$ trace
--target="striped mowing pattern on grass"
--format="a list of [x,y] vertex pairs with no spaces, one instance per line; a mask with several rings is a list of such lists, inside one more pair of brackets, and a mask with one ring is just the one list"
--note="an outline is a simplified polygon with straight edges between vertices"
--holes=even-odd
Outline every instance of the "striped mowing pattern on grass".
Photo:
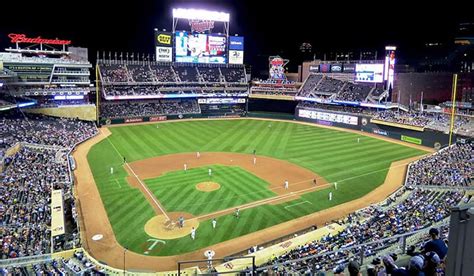
[[[156,198],[158,198],[168,212],[177,211],[187,212],[196,215],[206,214],[274,196],[277,195],[268,189],[269,183],[238,167],[232,166],[213,165],[190,169],[186,171],[179,171],[169,172],[159,177],[145,180],[146,184],[153,193]],[[220,189],[210,192],[204,192],[200,191],[195,188],[197,183],[211,181],[216,182],[221,186]],[[208,177],[208,168],[212,169],[212,177]]]
[[[142,229],[147,220],[154,216],[153,210],[141,193],[136,189],[131,188],[125,180],[126,173],[121,166],[122,159],[112,145],[129,161],[139,160],[165,154],[200,151],[252,153],[255,148],[258,155],[263,155],[288,161],[313,171],[330,182],[338,181],[338,189],[331,202],[327,200],[328,189],[305,194],[299,199],[277,205],[265,205],[243,211],[239,220],[230,215],[219,217],[217,230],[212,229],[210,221],[202,221],[197,232],[197,238],[194,242],[188,237],[167,241],[166,245],[160,244],[157,250],[150,251],[148,255],[173,255],[191,251],[249,233],[361,197],[383,183],[390,164],[395,161],[424,154],[423,151],[352,133],[294,123],[256,120],[210,120],[161,123],[159,129],[154,125],[137,125],[111,128],[112,135],[92,148],[88,155],[94,177],[118,241],[123,245],[136,252],[143,253],[143,245],[149,237]],[[223,193],[206,193],[203,198],[197,200],[191,195],[187,198],[185,193],[173,193],[159,189],[159,185],[150,180],[149,184],[158,199],[166,202],[165,207],[168,211],[192,208],[196,215],[208,213],[235,203],[231,201],[215,204],[189,206],[190,202],[217,202],[227,196]],[[115,166],[115,174],[110,176],[110,166]],[[236,198],[236,201],[254,200],[250,198]],[[238,188],[246,191],[253,187],[242,187]],[[169,181],[173,181],[173,174],[169,174]],[[259,196],[267,197],[272,195],[264,193]],[[190,189],[187,185],[182,189]]]

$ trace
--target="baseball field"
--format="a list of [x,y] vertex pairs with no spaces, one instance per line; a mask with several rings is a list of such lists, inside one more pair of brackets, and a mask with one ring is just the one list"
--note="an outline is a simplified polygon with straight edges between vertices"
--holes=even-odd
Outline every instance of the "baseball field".
[[[93,146],[86,157],[116,239],[125,248],[136,253],[153,256],[167,256],[187,253],[248,234],[362,197],[383,183],[392,162],[426,154],[422,150],[355,133],[289,122],[245,119],[247,120],[213,120],[168,122],[153,124],[124,126],[109,128],[112,134]],[[184,228],[179,228],[178,217],[184,217]],[[196,229],[195,240],[190,235],[192,226]],[[283,185],[286,179],[289,183],[287,190]],[[214,229],[212,219],[217,221]],[[239,215],[234,214],[239,207]]]

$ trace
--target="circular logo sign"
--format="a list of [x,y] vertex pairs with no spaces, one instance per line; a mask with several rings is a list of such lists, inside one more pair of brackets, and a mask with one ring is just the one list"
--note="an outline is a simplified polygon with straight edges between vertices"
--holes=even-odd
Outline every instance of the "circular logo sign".
[[362,124],[362,125],[366,126],[368,122],[366,118],[362,118],[362,122],[361,120]]

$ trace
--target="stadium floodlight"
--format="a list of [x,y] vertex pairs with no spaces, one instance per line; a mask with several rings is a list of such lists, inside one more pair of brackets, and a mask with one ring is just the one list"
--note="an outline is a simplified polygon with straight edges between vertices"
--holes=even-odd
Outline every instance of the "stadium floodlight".
[[385,50],[391,50],[395,51],[396,50],[396,46],[387,46],[386,45]]
[[223,22],[229,22],[230,17],[229,13],[213,11],[211,11],[200,9],[187,9],[179,8],[177,9],[173,9],[173,17],[175,18],[179,18],[195,20],[209,20]]

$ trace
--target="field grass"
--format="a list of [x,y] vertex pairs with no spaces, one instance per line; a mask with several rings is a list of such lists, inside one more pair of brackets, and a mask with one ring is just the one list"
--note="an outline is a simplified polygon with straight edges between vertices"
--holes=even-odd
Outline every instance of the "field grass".
[[[338,181],[338,189],[331,202],[327,200],[328,189],[306,194],[300,199],[276,205],[265,205],[243,211],[238,221],[231,215],[219,217],[217,230],[213,230],[209,221],[202,222],[197,232],[197,238],[194,242],[188,237],[167,241],[166,245],[161,245],[148,254],[153,255],[173,255],[191,251],[246,234],[361,197],[383,183],[391,162],[423,154],[423,151],[352,133],[306,125],[284,122],[253,120],[210,120],[198,121],[169,122],[156,125],[137,125],[111,128],[112,134],[109,138],[95,145],[88,154],[88,160],[117,239],[121,244],[138,253],[146,251],[148,235],[144,231],[143,226],[155,213],[140,191],[130,187],[125,179],[126,173],[121,167],[122,159],[121,155],[126,157],[128,162],[166,154],[189,152],[227,152],[252,153],[255,148],[258,154],[289,161],[315,172],[330,182]],[[172,210],[193,204],[197,199],[193,196],[179,196],[179,207],[172,203],[174,191],[161,196],[159,189],[153,189],[154,183],[151,179],[147,183],[160,201],[170,199],[164,208]],[[194,215],[205,214],[224,206],[215,205],[209,209],[196,207]],[[110,166],[115,166],[116,173],[111,177]],[[185,194],[176,187],[175,192],[180,195]],[[218,200],[221,195],[214,197],[205,200]],[[169,174],[169,181],[172,181],[173,172]]]
[[[231,166],[214,165],[190,169],[186,171],[179,171],[169,172],[159,177],[145,180],[146,184],[163,205],[167,211],[179,211],[191,213],[195,215],[208,214],[217,211],[237,206],[271,197],[277,194],[267,189],[270,184],[239,167]],[[221,186],[220,189],[210,192],[204,192],[196,190],[195,185],[207,181],[217,182]],[[212,168],[212,180],[208,175],[208,168]]]

